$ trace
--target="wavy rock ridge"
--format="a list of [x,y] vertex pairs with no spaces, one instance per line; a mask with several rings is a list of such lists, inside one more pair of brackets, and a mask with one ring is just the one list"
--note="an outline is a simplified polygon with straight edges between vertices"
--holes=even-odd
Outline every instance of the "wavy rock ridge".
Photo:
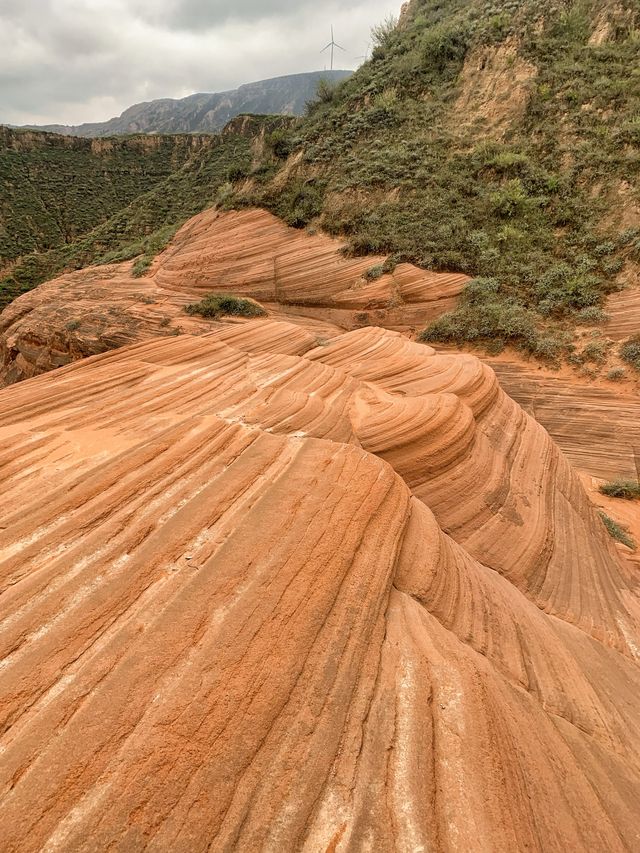
[[431,273],[403,263],[393,272],[367,282],[366,271],[383,263],[384,258],[345,259],[340,252],[343,244],[324,235],[312,236],[288,227],[267,212],[258,209],[226,214],[211,209],[191,219],[181,230],[167,250],[157,258],[147,278],[132,278],[130,263],[88,269],[57,278],[15,300],[0,316],[0,385],[30,377],[80,358],[120,346],[184,331],[195,334],[209,329],[211,324],[197,324],[184,315],[183,306],[211,292],[228,292],[249,296],[262,302],[271,310],[346,328],[371,324],[394,328],[421,327],[452,308],[467,279],[464,275]]
[[571,469],[544,431],[501,391],[491,370],[472,357],[442,356],[391,331],[374,328],[351,331],[317,347],[313,335],[284,321],[260,320],[197,337],[187,335],[135,345],[79,362],[0,393],[3,489],[0,537],[2,741],[0,800],[4,850],[475,850],[633,850],[638,844],[639,752],[638,602],[630,566],[612,546]]

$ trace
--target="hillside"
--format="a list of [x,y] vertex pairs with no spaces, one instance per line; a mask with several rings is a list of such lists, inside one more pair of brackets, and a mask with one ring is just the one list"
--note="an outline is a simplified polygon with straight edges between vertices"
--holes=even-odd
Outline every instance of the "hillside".
[[292,119],[280,117],[236,117],[220,135],[116,138],[105,140],[84,140],[32,132],[2,130],[5,147],[0,153],[0,161],[8,177],[0,186],[5,251],[0,254],[0,309],[13,299],[65,269],[79,269],[91,263],[110,263],[140,256],[139,275],[185,220],[219,200],[219,191],[230,192],[230,181],[249,174],[267,133],[278,131]]
[[118,117],[104,122],[70,126],[59,125],[45,126],[36,129],[80,137],[99,137],[143,133],[159,133],[164,134],[218,132],[233,118],[241,114],[281,114],[295,116],[303,115],[307,102],[313,100],[319,81],[324,80],[336,83],[350,76],[353,72],[343,70],[304,73],[284,76],[242,85],[238,89],[215,94],[199,93],[180,99],[161,99],[135,105],[129,108]]
[[197,152],[212,144],[208,136],[199,136],[111,139],[98,142],[62,137],[54,134],[15,130],[0,127],[0,269],[22,255],[44,251],[73,242],[175,172]]
[[426,340],[479,343],[495,351],[510,343],[542,359],[582,356],[573,352],[573,328],[602,322],[607,294],[626,284],[637,284],[640,259],[640,3],[636,0],[544,0],[513,0],[497,5],[481,0],[414,0],[397,28],[380,27],[372,59],[335,90],[326,89],[310,116],[280,147],[283,166],[240,187],[234,203],[265,206],[298,228],[310,224],[349,238],[351,254],[388,254],[387,268],[406,260],[428,268],[465,273],[480,280],[470,288],[456,312],[427,330]]

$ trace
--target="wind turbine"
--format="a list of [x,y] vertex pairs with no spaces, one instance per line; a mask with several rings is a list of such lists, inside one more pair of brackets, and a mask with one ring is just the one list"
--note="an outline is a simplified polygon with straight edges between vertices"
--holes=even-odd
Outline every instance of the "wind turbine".
[[330,67],[333,72],[334,60],[334,50],[336,47],[344,52],[346,50],[334,41],[334,32],[333,25],[331,25],[331,41],[321,52],[331,49],[331,65]]
[[368,61],[371,47],[370,43],[369,45],[368,43],[366,51],[364,55],[360,55],[355,57],[356,59],[360,59],[366,61],[364,62]]

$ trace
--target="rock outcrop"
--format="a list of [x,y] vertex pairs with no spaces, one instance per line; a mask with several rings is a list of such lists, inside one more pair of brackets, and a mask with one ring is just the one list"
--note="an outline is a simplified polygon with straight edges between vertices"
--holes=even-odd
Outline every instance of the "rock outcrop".
[[[4,851],[67,850],[525,850],[631,850],[637,846],[640,789],[638,627],[640,617],[633,568],[613,546],[576,477],[546,433],[501,391],[491,370],[470,356],[443,356],[392,331],[369,327],[336,336],[320,345],[301,326],[267,318],[210,332],[153,340],[95,356],[0,392],[3,487],[0,530],[1,714],[0,812]],[[168,288],[178,269],[165,262],[156,273]]]
[[133,279],[130,263],[92,268],[60,277],[16,299],[0,316],[0,384],[8,384],[101,351],[159,336],[209,330],[212,322],[194,325],[184,313],[184,306],[210,292],[229,292],[254,298],[273,311],[348,328],[373,324],[395,328],[421,327],[452,308],[467,279],[464,275],[432,273],[401,263],[393,272],[368,281],[366,272],[383,264],[384,258],[345,259],[340,252],[342,244],[323,235],[312,236],[288,227],[267,212],[259,210],[225,213],[208,210],[188,221],[153,265],[149,277]]
[[534,362],[528,364],[505,358],[501,360],[488,359],[488,363],[495,371],[503,389],[540,423],[544,426],[574,467],[600,479],[611,480],[619,478],[636,479],[640,478],[640,396],[631,390],[600,386],[571,376],[555,375],[539,370]]

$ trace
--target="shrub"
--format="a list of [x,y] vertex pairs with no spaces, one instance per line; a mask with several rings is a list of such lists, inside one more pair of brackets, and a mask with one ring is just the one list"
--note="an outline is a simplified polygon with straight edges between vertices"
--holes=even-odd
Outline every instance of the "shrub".
[[503,297],[499,283],[494,279],[477,278],[469,283],[461,295],[459,307],[455,311],[444,315],[433,322],[420,336],[420,340],[435,342],[452,342],[460,345],[466,342],[475,342],[491,340],[498,341],[503,346],[508,343],[523,345],[530,350],[535,349],[536,329],[532,313],[523,306],[508,298]]
[[382,277],[385,271],[384,269],[384,265],[376,265],[366,270],[364,274],[364,278],[368,281],[373,281],[378,279]]
[[219,294],[211,293],[198,303],[187,305],[184,310],[191,315],[197,315],[208,318],[216,318],[220,316],[239,316],[249,318],[263,316],[267,313],[260,305],[250,300],[227,294]]
[[383,48],[389,41],[398,24],[398,19],[393,15],[389,15],[382,21],[371,28],[371,39],[374,46]]
[[626,376],[626,372],[623,368],[617,367],[612,369],[607,372],[606,378],[611,381],[619,381],[623,380]]
[[147,256],[138,259],[134,264],[132,268],[131,273],[134,278],[138,278],[143,276],[148,270],[152,262],[152,258]]
[[466,342],[491,344],[492,354],[496,354],[508,344],[544,361],[557,363],[562,356],[571,350],[571,334],[554,329],[539,330],[535,313],[514,298],[505,293],[502,287],[494,278],[476,278],[469,283],[461,295],[458,308],[434,321],[418,338],[425,342],[449,342],[461,345]]
[[624,480],[620,479],[600,485],[599,490],[601,493],[610,497],[621,498],[627,500],[632,500],[640,498],[640,482],[637,480]]
[[617,541],[623,544],[633,550],[636,548],[636,544],[629,534],[629,530],[616,522],[604,512],[600,511],[599,514],[609,534]]
[[307,115],[312,115],[321,105],[329,105],[334,102],[338,86],[339,85],[325,78],[321,78],[318,82],[314,100],[310,101],[306,104],[307,111]]
[[582,355],[584,361],[591,362],[598,364],[602,364],[607,360],[608,346],[606,341],[599,340],[590,342],[583,350]]
[[528,196],[519,178],[508,181],[504,187],[492,194],[491,198],[491,202],[494,212],[499,216],[505,218],[512,218],[524,212],[528,200]]
[[635,335],[619,346],[619,355],[624,361],[636,370],[640,372],[640,335]]
[[275,157],[279,159],[286,159],[291,153],[293,149],[292,140],[290,133],[283,129],[277,129],[267,136],[267,144],[271,149]]
[[600,308],[596,306],[588,306],[577,311],[575,315],[576,321],[580,324],[588,325],[606,323],[609,319],[609,315]]
[[459,65],[464,59],[469,43],[470,34],[468,28],[461,24],[440,24],[426,30],[421,40],[421,48],[423,56],[423,63],[426,69],[442,74],[449,65]]
[[489,160],[488,164],[497,171],[501,173],[520,173],[530,168],[530,161],[527,155],[519,152],[508,151],[504,151],[498,153]]
[[289,226],[296,228],[304,228],[314,219],[319,216],[322,211],[323,196],[322,191],[313,181],[297,181],[278,193],[274,199],[273,209]]

